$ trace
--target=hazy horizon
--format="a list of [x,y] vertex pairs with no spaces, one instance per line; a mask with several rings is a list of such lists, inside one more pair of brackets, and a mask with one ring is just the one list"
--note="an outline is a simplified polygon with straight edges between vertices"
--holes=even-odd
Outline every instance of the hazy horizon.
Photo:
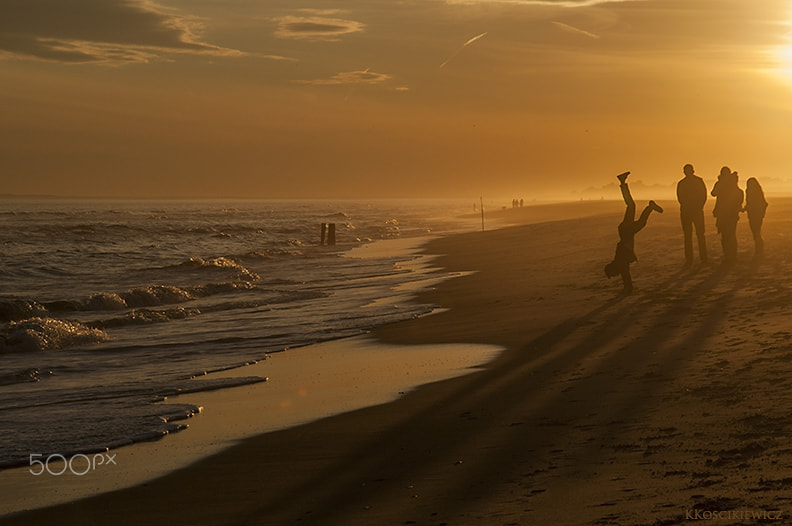
[[711,187],[722,165],[759,180],[769,195],[792,193],[792,160],[786,151],[792,135],[792,6],[782,0],[748,3],[738,0],[415,0],[391,4],[342,0],[332,9],[280,0],[263,3],[246,0],[211,1],[29,0],[0,4],[0,169],[3,194],[95,198],[376,198],[512,196],[532,200],[585,198],[589,189],[606,191],[621,171],[628,170],[649,189],[672,188],[689,162]]

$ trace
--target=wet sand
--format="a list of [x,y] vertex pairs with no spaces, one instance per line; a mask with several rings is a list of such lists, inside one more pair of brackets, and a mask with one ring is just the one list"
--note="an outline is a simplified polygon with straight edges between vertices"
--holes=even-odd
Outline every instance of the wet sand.
[[306,423],[337,414],[392,401],[419,385],[469,373],[494,358],[503,350],[495,346],[463,344],[419,345],[387,345],[367,335],[329,341],[271,354],[269,358],[252,365],[210,374],[213,378],[245,376],[263,378],[268,381],[231,388],[196,392],[167,398],[161,404],[183,403],[201,407],[201,413],[186,421],[187,429],[154,441],[148,441],[96,454],[67,456],[69,464],[38,457],[28,466],[0,471],[0,515],[58,504],[148,482],[232,446],[245,438]]
[[750,234],[744,217],[738,225],[739,261],[733,268],[719,265],[721,252],[711,216],[707,220],[711,264],[685,268],[676,203],[662,202],[667,213],[653,216],[636,239],[635,294],[621,297],[619,282],[605,278],[602,268],[613,255],[623,204],[613,200],[566,211],[584,217],[524,225],[537,219],[534,207],[498,212],[514,226],[438,239],[427,244],[426,252],[440,255],[433,264],[465,274],[419,294],[418,300],[444,306],[441,313],[376,329],[374,336],[388,344],[483,343],[507,349],[484,369],[465,376],[427,384],[390,403],[360,409],[285,430],[260,435],[152,482],[98,497],[0,519],[0,524],[405,524],[682,524],[692,520],[716,518],[727,523],[754,522],[750,515],[784,524],[792,519],[792,388],[792,338],[786,309],[792,299],[792,201],[771,198],[765,227],[766,257],[759,265],[752,262]]

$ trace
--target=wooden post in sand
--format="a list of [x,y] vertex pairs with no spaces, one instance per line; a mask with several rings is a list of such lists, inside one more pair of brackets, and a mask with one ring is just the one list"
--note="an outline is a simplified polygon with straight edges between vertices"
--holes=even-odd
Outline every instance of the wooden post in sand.
[[327,224],[323,222],[320,225],[320,245],[324,246],[325,242],[325,239]]
[[335,231],[336,233],[335,227],[335,223],[331,223],[329,224],[328,225],[328,245],[333,246],[334,246],[336,242],[335,237]]
[[484,231],[484,213],[483,200],[483,196],[480,197],[480,201],[481,219],[482,231]]

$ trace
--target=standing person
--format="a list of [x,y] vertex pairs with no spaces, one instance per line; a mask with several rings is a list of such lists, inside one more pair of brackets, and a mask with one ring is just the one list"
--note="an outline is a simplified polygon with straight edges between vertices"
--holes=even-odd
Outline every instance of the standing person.
[[620,183],[621,192],[626,205],[625,213],[622,222],[617,226],[620,239],[617,245],[614,259],[604,267],[607,278],[621,275],[624,287],[624,293],[629,294],[633,289],[632,281],[629,267],[631,263],[638,260],[634,252],[634,238],[636,233],[645,227],[649,216],[652,211],[663,212],[662,208],[653,201],[649,202],[642,212],[638,220],[635,219],[636,206],[626,181],[629,171],[616,176]]
[[738,187],[738,172],[733,172],[725,165],[721,170],[718,180],[711,191],[711,195],[717,198],[713,213],[716,218],[716,227],[721,236],[721,242],[724,253],[724,263],[732,263],[736,261],[737,249],[736,227],[739,220],[739,214],[742,209],[744,197],[744,191]]
[[692,265],[694,261],[693,242],[692,238],[694,227],[698,243],[699,258],[702,263],[707,263],[707,248],[705,236],[705,225],[703,208],[707,200],[707,192],[706,185],[703,179],[695,175],[693,164],[686,164],[683,168],[684,178],[677,183],[677,199],[680,205],[680,213],[684,239],[686,266]]
[[747,214],[750,228],[753,236],[755,248],[754,256],[756,260],[763,258],[764,249],[764,245],[761,233],[762,226],[768,204],[765,198],[763,190],[757,179],[752,177],[746,181],[745,200],[745,205],[743,209]]

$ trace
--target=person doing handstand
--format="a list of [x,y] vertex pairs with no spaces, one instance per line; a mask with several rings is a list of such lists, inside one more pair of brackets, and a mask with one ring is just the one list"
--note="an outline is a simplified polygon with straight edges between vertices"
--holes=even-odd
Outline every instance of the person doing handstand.
[[646,206],[637,220],[635,219],[636,211],[636,206],[626,182],[627,176],[631,173],[628,171],[617,176],[620,183],[620,187],[626,206],[624,217],[618,227],[618,231],[620,240],[617,244],[614,259],[604,267],[607,278],[621,275],[624,287],[624,293],[629,294],[633,289],[632,280],[630,272],[630,264],[638,260],[634,251],[634,235],[646,226],[648,218],[652,211],[662,213],[663,209],[653,201]]

